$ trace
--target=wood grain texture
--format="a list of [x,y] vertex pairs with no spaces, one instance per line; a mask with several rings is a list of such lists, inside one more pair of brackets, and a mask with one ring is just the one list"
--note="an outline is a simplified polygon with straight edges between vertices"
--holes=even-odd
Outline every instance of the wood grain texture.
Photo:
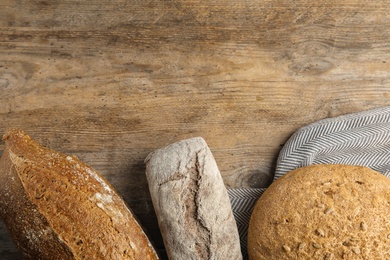
[[2,0],[0,6],[0,133],[11,127],[20,127],[44,145],[62,152],[74,154],[101,172],[114,186],[132,208],[156,243],[163,248],[146,183],[144,160],[147,154],[156,149],[186,138],[200,136],[204,138],[212,151],[227,187],[254,187],[267,186],[272,175],[279,149],[291,134],[300,127],[323,118],[388,105],[390,94],[390,3],[384,0],[312,1],[305,0],[227,1],[119,1]]

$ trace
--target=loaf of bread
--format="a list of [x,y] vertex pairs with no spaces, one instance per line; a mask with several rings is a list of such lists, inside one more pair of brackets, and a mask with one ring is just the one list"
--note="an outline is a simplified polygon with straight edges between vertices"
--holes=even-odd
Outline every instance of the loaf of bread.
[[237,260],[242,259],[238,229],[233,215],[229,198],[221,176],[213,156],[204,139],[197,137],[184,140],[155,151],[146,158],[146,171],[150,192],[169,259],[174,260],[219,260],[231,259]]
[[66,155],[41,146],[21,130],[13,129],[4,134],[5,149],[0,160],[0,216],[7,226],[16,245],[27,259],[129,259],[158,259],[156,252],[145,234],[126,204],[109,183],[92,168],[75,157]]
[[265,191],[256,204],[250,220],[248,232],[248,251],[250,260],[265,259],[269,260],[294,259],[390,259],[390,179],[371,169],[359,166],[337,165],[314,165],[296,169],[277,180]]

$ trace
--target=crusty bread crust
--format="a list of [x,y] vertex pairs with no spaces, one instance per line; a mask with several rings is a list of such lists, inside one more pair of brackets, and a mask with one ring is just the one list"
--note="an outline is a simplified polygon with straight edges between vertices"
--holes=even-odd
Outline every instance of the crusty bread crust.
[[201,259],[242,260],[238,229],[235,221],[227,191],[215,160],[205,140],[199,136],[174,143],[153,152],[146,158],[146,174],[153,203],[158,219],[168,257],[172,259],[182,260]]
[[248,252],[251,260],[265,259],[270,260],[279,259],[390,259],[390,179],[368,168],[358,166],[338,165],[314,165],[297,169],[287,174],[273,183],[258,200],[251,216],[248,233]]
[[63,154],[41,146],[25,133],[17,129],[10,129],[3,137],[6,144],[0,163],[0,174],[2,181],[0,188],[0,216],[4,221],[9,229],[16,244],[28,259],[158,259],[157,255],[144,232],[125,203],[110,184],[99,174],[88,165],[82,162],[76,157]]

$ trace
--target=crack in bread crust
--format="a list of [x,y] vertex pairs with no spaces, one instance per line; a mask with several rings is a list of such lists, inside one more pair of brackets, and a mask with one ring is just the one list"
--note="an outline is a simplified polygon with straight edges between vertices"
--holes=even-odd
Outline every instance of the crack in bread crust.
[[[128,207],[107,181],[89,166],[74,156],[65,155],[39,145],[22,132],[13,132],[6,134],[6,151],[10,161],[0,166],[8,165],[14,170],[14,174],[8,178],[18,178],[20,182],[19,190],[25,193],[25,200],[34,205],[36,215],[47,220],[47,229],[40,229],[34,233],[26,233],[26,236],[35,239],[38,231],[44,234],[43,230],[51,230],[73,255],[71,259],[158,259],[157,255],[143,231]],[[27,221],[35,221],[34,217]],[[49,257],[43,259],[52,259],[53,255]],[[27,213],[20,210],[20,214]],[[18,230],[23,232],[23,227]],[[53,240],[53,244],[58,243]]]

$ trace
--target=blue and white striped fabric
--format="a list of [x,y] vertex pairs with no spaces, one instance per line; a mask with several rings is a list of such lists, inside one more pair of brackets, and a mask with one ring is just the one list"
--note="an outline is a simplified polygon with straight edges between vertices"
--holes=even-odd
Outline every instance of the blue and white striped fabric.
[[[303,127],[293,134],[285,144],[279,154],[277,162],[274,180],[279,178],[288,172],[297,168],[313,164],[337,164],[360,165],[368,167],[390,177],[390,107],[384,107],[375,109],[336,117],[322,120]],[[266,188],[261,189],[229,189],[228,192],[232,203],[232,207],[239,231],[241,240],[241,245],[244,259],[247,259],[247,230],[251,212],[255,203]]]
[[330,119],[325,119],[309,125],[300,129],[288,140],[279,154],[274,180],[282,176],[288,172],[297,168],[313,164],[337,164],[360,165],[369,167],[389,177],[390,173],[390,107],[385,107],[372,110],[341,116]]
[[257,200],[265,190],[265,188],[259,188],[257,189],[254,188],[250,189],[228,189],[228,192],[231,203],[232,209],[237,225],[240,238],[241,249],[243,256],[243,260],[248,259],[247,250],[247,235],[248,225],[250,218],[251,213],[255,203]]

